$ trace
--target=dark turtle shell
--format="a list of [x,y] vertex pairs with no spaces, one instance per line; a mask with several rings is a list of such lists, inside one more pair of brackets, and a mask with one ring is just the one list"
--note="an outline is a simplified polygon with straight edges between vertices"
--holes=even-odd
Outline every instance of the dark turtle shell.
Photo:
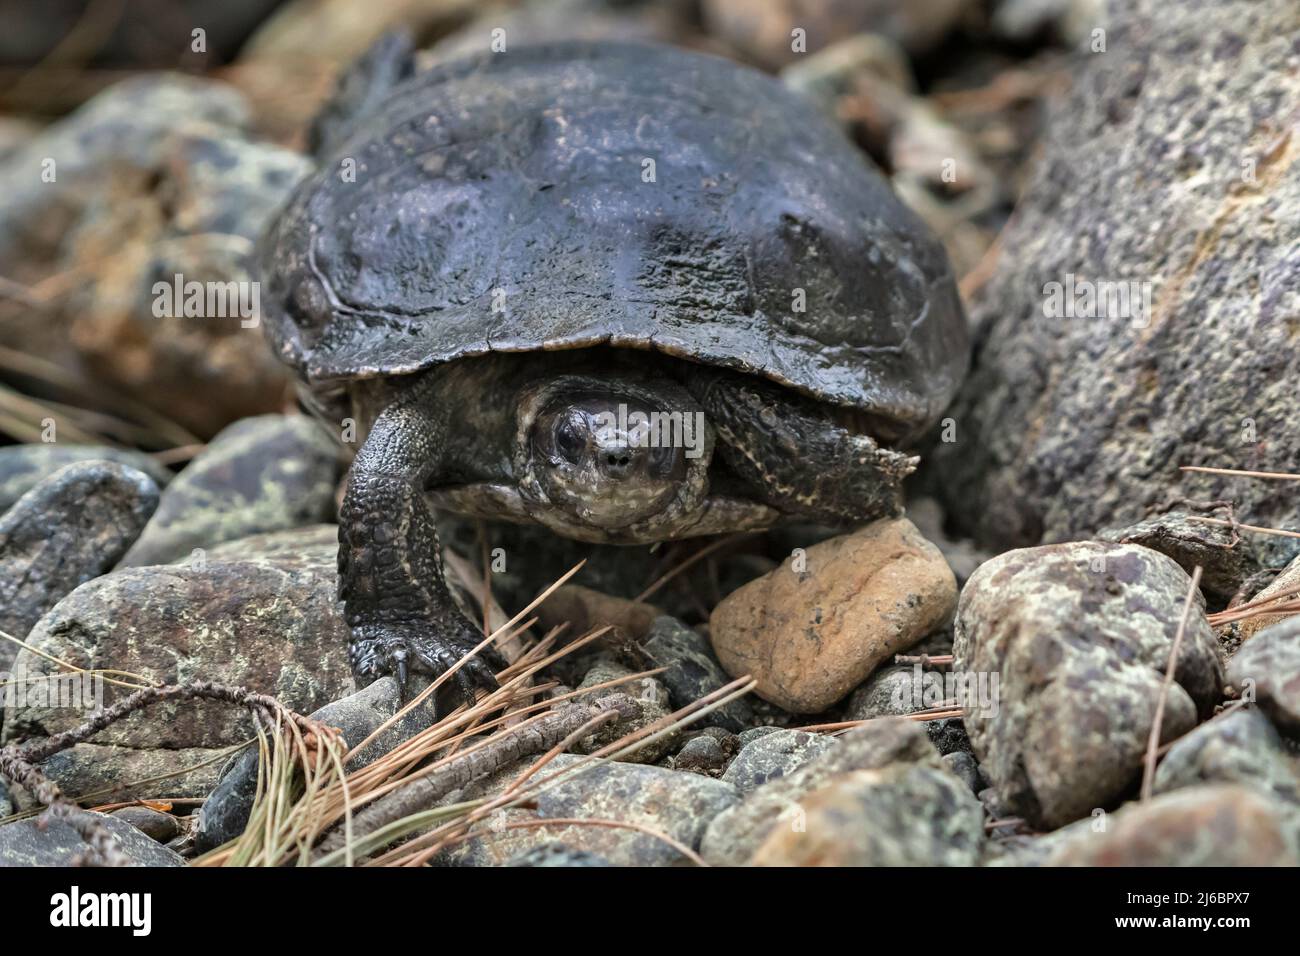
[[946,255],[937,241],[835,126],[772,78],[716,57],[652,45],[567,43],[518,49],[446,63],[397,85],[378,111],[359,119],[314,175],[301,184],[265,238],[262,255],[270,338],[310,385],[407,373],[479,353],[608,346],[649,350],[755,373],[831,403],[866,410],[897,437],[912,436],[936,419],[965,374],[969,352],[965,320]]

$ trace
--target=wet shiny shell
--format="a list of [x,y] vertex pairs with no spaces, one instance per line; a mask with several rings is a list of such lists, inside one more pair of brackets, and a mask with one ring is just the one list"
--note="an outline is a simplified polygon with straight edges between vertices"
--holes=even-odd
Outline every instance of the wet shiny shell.
[[930,425],[954,392],[968,364],[967,329],[948,261],[939,244],[839,130],[772,78],[714,57],[649,45],[601,43],[520,48],[442,65],[398,85],[380,110],[362,118],[288,203],[262,244],[269,335],[281,355],[313,386],[415,371],[482,353],[613,345],[753,372],[828,402],[867,411],[902,438]]

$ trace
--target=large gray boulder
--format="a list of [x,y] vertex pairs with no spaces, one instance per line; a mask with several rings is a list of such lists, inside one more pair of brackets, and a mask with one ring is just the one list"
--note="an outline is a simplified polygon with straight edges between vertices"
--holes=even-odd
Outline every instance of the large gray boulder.
[[[1255,524],[1294,527],[1300,519],[1300,500],[1286,483],[1180,475],[1180,464],[1291,471],[1300,457],[1300,419],[1293,412],[1300,358],[1294,340],[1300,308],[1300,141],[1296,134],[1300,81],[1296,66],[1300,5],[1289,0],[1112,0],[1102,21],[1105,51],[1093,53],[1094,37],[1085,40],[1072,91],[1059,106],[1035,177],[1005,234],[995,277],[972,310],[978,328],[974,370],[952,410],[956,440],[935,446],[941,488],[955,518],[991,546],[1008,547],[1088,537],[1107,525],[1129,523],[1175,494],[1200,499],[1232,497]],[[1083,282],[1139,283],[1128,309],[1103,294],[1102,317],[1088,318]],[[1075,305],[1074,316],[1048,317],[1055,307],[1053,282]],[[1263,546],[1290,554],[1298,543],[1270,537]]]

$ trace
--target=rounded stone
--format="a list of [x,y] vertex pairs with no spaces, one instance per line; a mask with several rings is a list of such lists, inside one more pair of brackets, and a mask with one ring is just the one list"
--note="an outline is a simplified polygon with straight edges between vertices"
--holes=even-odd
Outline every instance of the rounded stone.
[[[1080,542],[1010,551],[980,566],[963,591],[955,625],[954,670],[965,677],[965,686],[984,686],[990,693],[985,706],[967,714],[964,721],[974,753],[1002,802],[1038,827],[1053,829],[1116,803],[1139,776],[1172,647],[1191,579],[1172,559],[1142,546]],[[1178,658],[1162,722],[1162,740],[1171,740],[1191,729],[1221,698],[1223,678],[1216,642],[1197,592]]]
[[957,600],[956,580],[941,554],[906,518],[879,520],[856,532],[824,541],[786,560],[781,567],[733,592],[713,610],[710,625],[713,646],[723,667],[733,676],[749,674],[758,682],[756,692],[765,699],[793,713],[818,713],[845,697],[878,666],[950,622]]

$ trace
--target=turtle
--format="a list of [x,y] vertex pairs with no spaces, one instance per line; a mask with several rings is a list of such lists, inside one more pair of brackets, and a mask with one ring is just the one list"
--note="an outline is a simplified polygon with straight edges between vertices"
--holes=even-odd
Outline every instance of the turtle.
[[352,426],[356,448],[339,510],[339,592],[351,634],[350,660],[359,684],[392,673],[404,692],[409,672],[439,675],[464,660],[454,676],[466,698],[495,682],[482,631],[457,608],[445,581],[434,515],[439,508],[483,518],[532,523],[581,541],[632,545],[764,528],[793,520],[845,527],[901,513],[903,480],[918,462],[907,450],[935,422],[965,376],[970,352],[965,316],[944,248],[841,129],[769,75],[712,55],[642,42],[553,42],[470,55],[418,69],[411,42],[386,37],[351,69],[311,133],[320,162],[274,217],[258,249],[267,332],[274,351],[295,371],[306,406],[331,423]]

